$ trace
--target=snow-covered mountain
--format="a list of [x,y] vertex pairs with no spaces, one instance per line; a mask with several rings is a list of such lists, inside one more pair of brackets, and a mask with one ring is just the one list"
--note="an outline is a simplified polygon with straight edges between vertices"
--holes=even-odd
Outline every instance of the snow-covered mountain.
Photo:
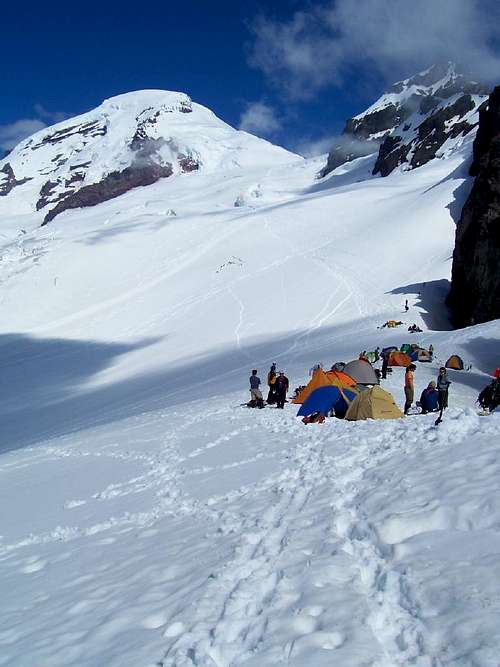
[[299,159],[286,151],[244,132],[235,130],[219,119],[208,109],[191,101],[186,94],[152,90],[135,92],[112,97],[94,110],[45,129],[22,142],[0,163],[0,216],[40,211],[39,217],[45,224],[64,210],[92,206],[120,195],[135,187],[150,185],[161,179],[201,170],[208,172],[222,171],[233,168],[264,167]]
[[398,165],[404,165],[408,169],[419,167],[436,157],[442,157],[462,143],[464,138],[477,126],[479,107],[486,101],[489,90],[482,84],[469,80],[451,62],[446,65],[436,65],[408,79],[398,82],[365,111],[347,121],[341,139],[329,154],[327,164],[322,171],[322,175],[326,175],[345,162],[378,151],[378,157],[372,172],[387,177]]
[[[479,416],[473,402],[498,362],[499,321],[452,331],[443,301],[449,287],[455,219],[473,184],[467,170],[475,132],[468,132],[450,154],[407,173],[397,169],[385,179],[371,177],[377,155],[358,157],[318,182],[319,159],[305,160],[231,128],[194,103],[191,114],[181,110],[179,96],[145,93],[110,101],[97,112],[44,131],[21,145],[3,163],[0,240],[0,664],[4,667],[272,667],[283,664],[292,667],[492,667],[500,655],[500,516],[498,439],[500,415]],[[356,358],[362,350],[410,342],[435,346],[434,361],[416,369],[416,399],[451,353],[463,356],[469,371],[451,371],[450,407],[438,429],[432,414],[391,421],[346,422],[330,418],[322,425],[304,426],[290,402],[282,409],[247,410],[248,375],[256,367],[263,381],[273,360],[286,371],[292,389],[308,381],[311,366]],[[161,112],[158,123],[146,123],[145,164],[173,174],[95,205],[68,209],[41,227],[45,215],[59,205],[55,200],[36,210],[43,184],[56,179],[63,204],[89,187],[132,168],[139,151],[132,148],[141,112],[152,119],[168,97],[176,110]],[[384,385],[403,404],[404,369],[395,367]],[[404,322],[398,329],[378,328],[389,318]],[[183,174],[182,155],[200,167]],[[79,169],[85,180],[65,184]],[[417,336],[406,329],[414,322],[423,330]]]

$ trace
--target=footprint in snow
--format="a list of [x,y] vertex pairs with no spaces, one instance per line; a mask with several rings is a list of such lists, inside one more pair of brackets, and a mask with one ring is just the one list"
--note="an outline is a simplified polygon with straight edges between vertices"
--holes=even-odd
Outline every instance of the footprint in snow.
[[80,506],[86,504],[86,500],[71,500],[73,501],[68,501],[64,504],[64,508],[67,509],[72,509]]
[[163,626],[167,623],[168,618],[166,613],[161,612],[159,613],[150,615],[145,618],[141,623],[142,627],[149,629],[157,629]]
[[185,625],[181,622],[174,622],[166,629],[163,636],[170,638],[178,636],[185,631]]
[[46,566],[47,562],[37,557],[33,557],[27,560],[27,564],[19,570],[23,573],[28,574],[37,572],[41,570]]

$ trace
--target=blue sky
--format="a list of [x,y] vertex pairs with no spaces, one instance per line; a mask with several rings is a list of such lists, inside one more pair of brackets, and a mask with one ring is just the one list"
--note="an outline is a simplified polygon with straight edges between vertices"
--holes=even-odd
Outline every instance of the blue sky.
[[224,120],[294,149],[308,150],[316,140],[325,145],[341,130],[346,118],[364,109],[391,82],[442,59],[465,53],[468,61],[480,62],[488,77],[497,65],[492,19],[497,10],[495,2],[470,0],[440,0],[439,14],[430,0],[420,0],[429,10],[410,13],[419,0],[385,0],[383,12],[379,0],[339,0],[323,2],[248,0],[244,3],[224,0],[174,2],[167,0],[131,4],[88,1],[80,4],[56,1],[48,3],[31,2],[20,11],[12,2],[2,8],[2,103],[0,107],[0,146],[6,147],[16,136],[93,108],[105,98],[134,89],[159,88],[186,92],[196,101],[209,107]]

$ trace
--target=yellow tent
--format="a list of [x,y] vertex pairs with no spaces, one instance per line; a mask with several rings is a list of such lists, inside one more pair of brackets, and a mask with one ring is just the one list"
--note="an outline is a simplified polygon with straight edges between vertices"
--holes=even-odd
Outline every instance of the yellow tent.
[[314,371],[311,379],[307,385],[301,390],[297,396],[292,402],[295,404],[300,404],[304,402],[315,389],[325,386],[336,386],[341,388],[356,386],[356,381],[345,373],[338,371],[328,371],[326,372],[320,368]]
[[380,386],[376,385],[371,388],[362,392],[353,400],[346,414],[346,420],[383,419],[396,419],[404,415],[396,404],[392,395],[384,390]]

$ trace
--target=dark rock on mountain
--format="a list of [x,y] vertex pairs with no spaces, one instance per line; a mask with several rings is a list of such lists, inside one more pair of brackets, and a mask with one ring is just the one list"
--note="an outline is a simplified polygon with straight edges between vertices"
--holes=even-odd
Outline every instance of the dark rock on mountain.
[[394,137],[388,136],[380,147],[378,157],[373,170],[374,174],[380,173],[383,176],[387,176],[400,164],[406,160],[406,156],[410,149],[410,146],[402,143],[402,136],[396,136]]
[[370,154],[374,152],[374,142],[364,141],[352,138],[348,139],[348,135],[344,135],[337,145],[333,147],[328,156],[327,163],[318,176],[322,177],[326,175],[342,164],[353,161],[353,160]]
[[[407,162],[407,155],[413,150],[410,162],[410,168],[416,168],[425,164],[436,157],[438,151],[448,139],[468,134],[475,126],[463,120],[457,120],[450,124],[451,119],[461,118],[473,110],[476,106],[470,95],[463,95],[452,104],[442,107],[430,115],[419,125],[415,129],[415,137],[404,145],[402,136],[388,136],[380,147],[378,157],[373,170],[373,174],[389,175],[398,166]],[[431,108],[426,103],[425,108]],[[439,105],[438,101],[433,108]]]
[[178,159],[178,163],[183,173],[187,173],[199,170],[200,166],[198,162],[191,157],[183,154],[179,154]]
[[66,127],[56,131],[51,134],[44,136],[42,140],[35,144],[33,144],[31,140],[28,144],[32,150],[36,150],[42,146],[49,144],[53,145],[63,141],[75,135],[79,135],[83,137],[94,137],[107,135],[107,126],[97,121]]
[[49,181],[44,184],[40,190],[39,198],[36,204],[36,210],[38,211],[49,203],[53,203],[64,197],[66,195],[63,193],[56,195],[54,192],[55,188],[59,185],[59,181]]
[[73,171],[68,178],[60,177],[53,181],[49,180],[41,187],[38,200],[36,203],[36,210],[38,211],[50,204],[53,204],[59,202],[73,193],[75,184],[80,183],[85,180],[85,173],[81,171]]
[[470,95],[464,95],[451,105],[443,107],[438,111],[432,114],[418,126],[417,130],[418,134],[418,138],[411,161],[411,167],[414,168],[425,164],[435,157],[437,152],[449,137],[455,138],[460,134],[466,135],[474,126],[464,121],[451,125],[447,130],[447,122],[456,117],[461,118],[476,107]]
[[439,104],[439,99],[430,94],[425,96],[424,96],[420,103],[419,110],[420,114],[425,115],[434,110]]
[[172,165],[164,165],[150,164],[148,165],[130,166],[121,171],[112,172],[105,176],[100,182],[84,186],[67,196],[54,207],[45,217],[42,226],[53,220],[56,216],[65,210],[93,206],[121,195],[136,187],[151,185],[160,179],[173,175]]
[[[14,172],[10,164],[6,163],[0,170],[0,196],[6,196],[16,187],[23,184],[32,179],[26,178],[19,180],[16,179]],[[4,174],[4,177],[2,178],[1,174]]]
[[500,318],[500,86],[495,88],[486,105],[481,108],[479,126],[474,148],[474,158],[472,170],[476,176],[474,184],[457,226],[453,260],[451,289],[448,299],[448,303],[452,309],[455,323],[459,327]]
[[473,160],[470,169],[470,174],[474,176],[478,176],[483,158],[487,157],[491,143],[494,137],[500,133],[500,117],[494,111],[500,104],[498,88],[495,88],[490,97],[487,101],[483,103],[479,109],[479,125],[473,146]]
[[411,114],[410,108],[406,107],[399,107],[393,104],[389,105],[381,109],[367,114],[359,119],[352,118],[347,121],[343,133],[358,138],[366,139],[375,134],[386,131],[398,125]]

